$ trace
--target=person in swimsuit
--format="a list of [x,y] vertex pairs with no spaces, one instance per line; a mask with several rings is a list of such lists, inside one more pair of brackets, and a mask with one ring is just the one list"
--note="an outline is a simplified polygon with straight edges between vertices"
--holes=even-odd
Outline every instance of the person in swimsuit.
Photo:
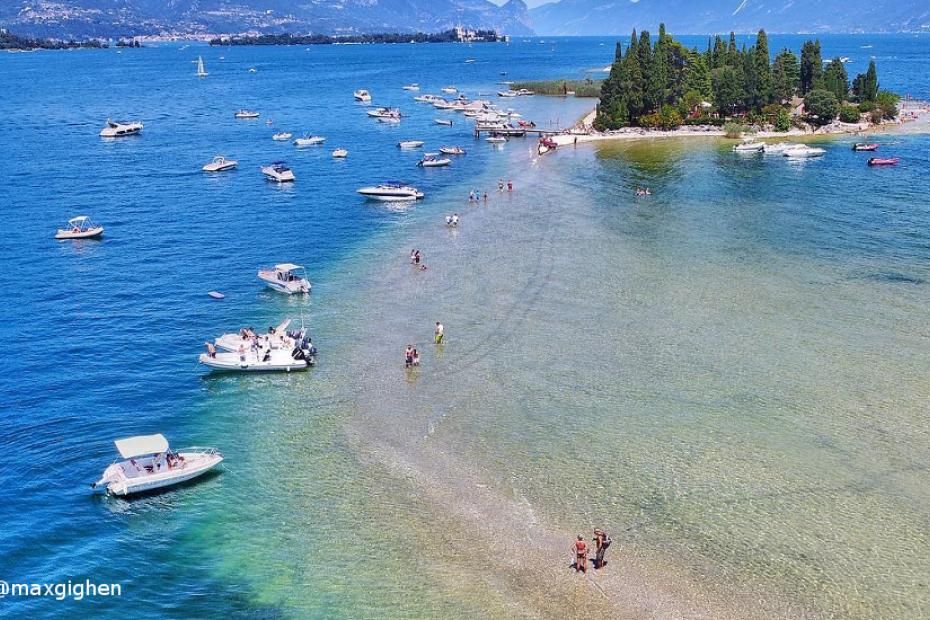
[[586,573],[587,563],[587,544],[585,543],[583,535],[579,534],[576,541],[573,543],[572,548],[574,553],[575,561],[574,566],[577,572],[582,572]]

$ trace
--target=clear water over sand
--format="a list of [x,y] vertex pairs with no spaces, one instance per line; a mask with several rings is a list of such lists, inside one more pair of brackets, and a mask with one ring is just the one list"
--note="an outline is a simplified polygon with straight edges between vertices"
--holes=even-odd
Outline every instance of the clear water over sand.
[[[167,114],[139,141],[119,145],[132,163],[157,170],[174,151],[187,153],[176,174],[106,175],[101,167],[86,187],[77,168],[41,182],[23,160],[6,162],[13,208],[31,214],[3,252],[10,335],[24,342],[36,314],[71,332],[90,332],[57,350],[61,367],[45,367],[36,348],[6,362],[14,412],[0,426],[22,470],[8,490],[2,551],[13,573],[42,580],[91,577],[126,583],[124,599],[87,602],[98,615],[277,617],[572,617],[595,612],[607,617],[789,617],[920,618],[930,606],[926,577],[930,573],[927,403],[928,141],[924,136],[884,137],[882,149],[904,159],[897,169],[871,170],[843,139],[825,143],[826,158],[796,165],[779,158],[741,158],[714,142],[585,146],[532,161],[531,142],[514,141],[499,152],[468,143],[476,152],[448,171],[417,171],[430,197],[404,213],[358,202],[358,166],[333,175],[327,156],[287,154],[304,173],[290,193],[250,182],[255,162],[274,153],[258,127],[223,126],[226,107],[209,117],[252,165],[219,187],[182,172],[212,153],[212,142],[156,129],[184,124]],[[201,378],[193,357],[206,335],[299,312],[302,302],[259,292],[252,265],[283,254],[313,265],[309,316],[321,353],[318,368],[299,376]],[[228,457],[224,473],[196,485],[136,502],[90,499],[84,486],[108,461],[113,436],[161,429],[180,442],[220,445]],[[98,245],[58,246],[43,236],[65,209],[61,196],[109,216],[113,234]],[[614,536],[607,571],[579,578],[568,567],[570,537],[602,525]],[[376,170],[379,150],[395,140],[360,125],[350,150]],[[107,108],[97,100],[60,117],[85,120],[71,139],[77,145]],[[63,274],[71,289],[23,287],[13,275]],[[81,604],[16,603],[9,613],[54,616]],[[571,103],[536,100],[536,117],[578,114]],[[403,370],[402,351],[408,342],[420,347],[424,363],[415,373]],[[160,221],[178,242],[158,244],[143,234]],[[385,175],[408,171],[409,162],[391,151]],[[406,260],[411,248],[421,248],[428,270],[416,272]],[[468,206],[469,187],[489,191],[488,206]],[[334,187],[313,197],[311,181],[326,171]],[[203,292],[217,286],[231,294],[222,306],[208,301]],[[455,210],[463,217],[457,232],[442,227],[442,216]],[[443,347],[430,343],[435,319],[446,325]],[[416,127],[432,133],[431,114],[417,111]],[[131,199],[119,200],[114,183],[126,176]],[[495,190],[501,175],[515,182],[513,195]],[[137,338],[144,363],[128,368]],[[655,190],[645,201],[632,195],[638,184]],[[296,116],[301,102],[292,96],[282,106]],[[145,275],[128,281],[115,277],[122,269]],[[402,73],[374,78],[401,85]]]

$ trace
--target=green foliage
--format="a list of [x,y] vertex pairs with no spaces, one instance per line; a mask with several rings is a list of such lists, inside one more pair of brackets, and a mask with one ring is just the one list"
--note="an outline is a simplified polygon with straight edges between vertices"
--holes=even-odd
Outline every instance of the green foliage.
[[845,123],[858,123],[860,119],[860,112],[858,106],[848,105],[844,105],[840,107],[839,114],[839,119]]
[[669,104],[667,104],[662,107],[660,114],[660,125],[663,129],[670,130],[677,128],[683,123],[683,117],[675,107]]
[[0,34],[0,50],[56,49],[93,48],[107,48],[108,45],[97,40],[93,39],[85,41],[77,41],[73,40],[65,41],[60,41],[45,39],[35,39],[22,37],[3,30]]
[[748,131],[748,126],[739,123],[731,122],[724,125],[725,136],[728,138],[740,138],[744,133]]
[[563,96],[570,92],[575,92],[574,97],[598,97],[603,95],[603,87],[605,80],[594,80],[590,79],[570,80],[520,81],[510,85],[513,90],[525,89],[530,90],[537,94],[559,96]]
[[816,89],[809,92],[804,100],[805,109],[809,119],[813,124],[822,125],[830,124],[836,117],[838,106],[838,102],[834,94],[824,89]]
[[823,83],[824,89],[832,92],[839,102],[845,101],[849,93],[849,87],[848,76],[843,62],[838,58],[834,58],[827,66],[823,78]]
[[[436,33],[374,33],[332,36],[320,34],[294,35],[286,33],[280,34],[268,34],[253,36],[218,37],[210,40],[210,45],[243,45],[247,46],[258,45],[322,45],[340,43],[446,43],[459,41],[458,36],[454,29]],[[504,40],[503,36],[492,30],[477,30],[475,41],[486,42],[496,42]]]
[[779,132],[786,132],[790,130],[792,122],[791,116],[785,108],[780,108],[775,118],[774,123],[775,130]]
[[866,102],[875,100],[878,94],[879,86],[875,64],[874,60],[871,60],[866,74],[858,74],[854,80],[852,89],[854,97],[857,102]]
[[876,107],[875,101],[863,101],[858,104],[858,109],[860,113],[868,113],[873,111]]
[[[833,98],[826,101],[820,93],[810,99],[820,114],[812,113],[817,119],[833,120],[838,112],[838,103],[847,99],[849,91],[848,77],[843,63],[836,59],[824,71],[819,41],[806,41],[799,57],[787,49],[780,51],[771,62],[766,32],[759,31],[754,46],[738,48],[734,33],[727,42],[719,36],[709,39],[706,52],[683,48],[660,24],[658,37],[653,42],[647,31],[638,33],[634,30],[625,49],[618,43],[609,75],[600,86],[600,104],[595,126],[614,128],[629,126],[659,127],[696,122],[690,116],[697,111],[707,117],[706,111],[699,108],[701,101],[712,101],[715,114],[724,117],[751,117],[764,124],[780,123],[783,128],[792,122],[789,112],[780,108],[798,95],[806,96],[821,90]],[[872,79],[877,87],[874,63],[866,75],[858,77],[853,89],[868,89]],[[887,106],[885,111],[896,112],[896,106]],[[543,93],[539,87],[530,89]],[[678,118],[670,113],[673,108]]]
[[898,111],[897,104],[901,98],[897,95],[887,90],[878,91],[875,101],[877,110],[881,111],[882,117],[885,119],[892,119],[898,116]]
[[812,90],[822,88],[823,69],[820,44],[819,41],[809,41],[803,44],[801,52],[799,89],[802,96],[806,96]]

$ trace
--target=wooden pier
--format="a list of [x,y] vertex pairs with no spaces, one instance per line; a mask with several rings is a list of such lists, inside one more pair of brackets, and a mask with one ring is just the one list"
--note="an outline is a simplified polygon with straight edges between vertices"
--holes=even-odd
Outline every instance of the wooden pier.
[[480,128],[476,126],[474,132],[474,137],[479,140],[483,132],[492,136],[517,137],[525,137],[529,134],[539,137],[554,135],[565,133],[565,130],[559,129],[544,129],[536,127],[519,127],[497,128]]

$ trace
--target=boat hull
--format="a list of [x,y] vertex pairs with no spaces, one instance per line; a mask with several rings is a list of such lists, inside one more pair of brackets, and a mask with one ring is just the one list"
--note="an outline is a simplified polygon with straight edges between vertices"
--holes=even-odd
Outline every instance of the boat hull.
[[200,363],[208,367],[213,371],[240,372],[286,372],[306,370],[313,364],[314,360],[304,360],[274,361],[264,362],[251,360],[241,361],[237,353],[217,353],[214,358],[203,352],[199,358]]
[[125,463],[117,463],[110,466],[104,474],[106,479],[108,471],[115,479],[106,484],[106,490],[109,494],[123,497],[157,490],[179,485],[192,480],[212,470],[224,460],[221,453],[178,452],[180,456],[184,457],[186,464],[180,468],[167,469],[163,472],[130,478],[126,477],[113,469],[123,467]]
[[72,239],[84,239],[101,237],[104,231],[104,227],[98,227],[90,229],[84,231],[76,232],[69,230],[59,229],[55,235],[55,239],[63,240]]

